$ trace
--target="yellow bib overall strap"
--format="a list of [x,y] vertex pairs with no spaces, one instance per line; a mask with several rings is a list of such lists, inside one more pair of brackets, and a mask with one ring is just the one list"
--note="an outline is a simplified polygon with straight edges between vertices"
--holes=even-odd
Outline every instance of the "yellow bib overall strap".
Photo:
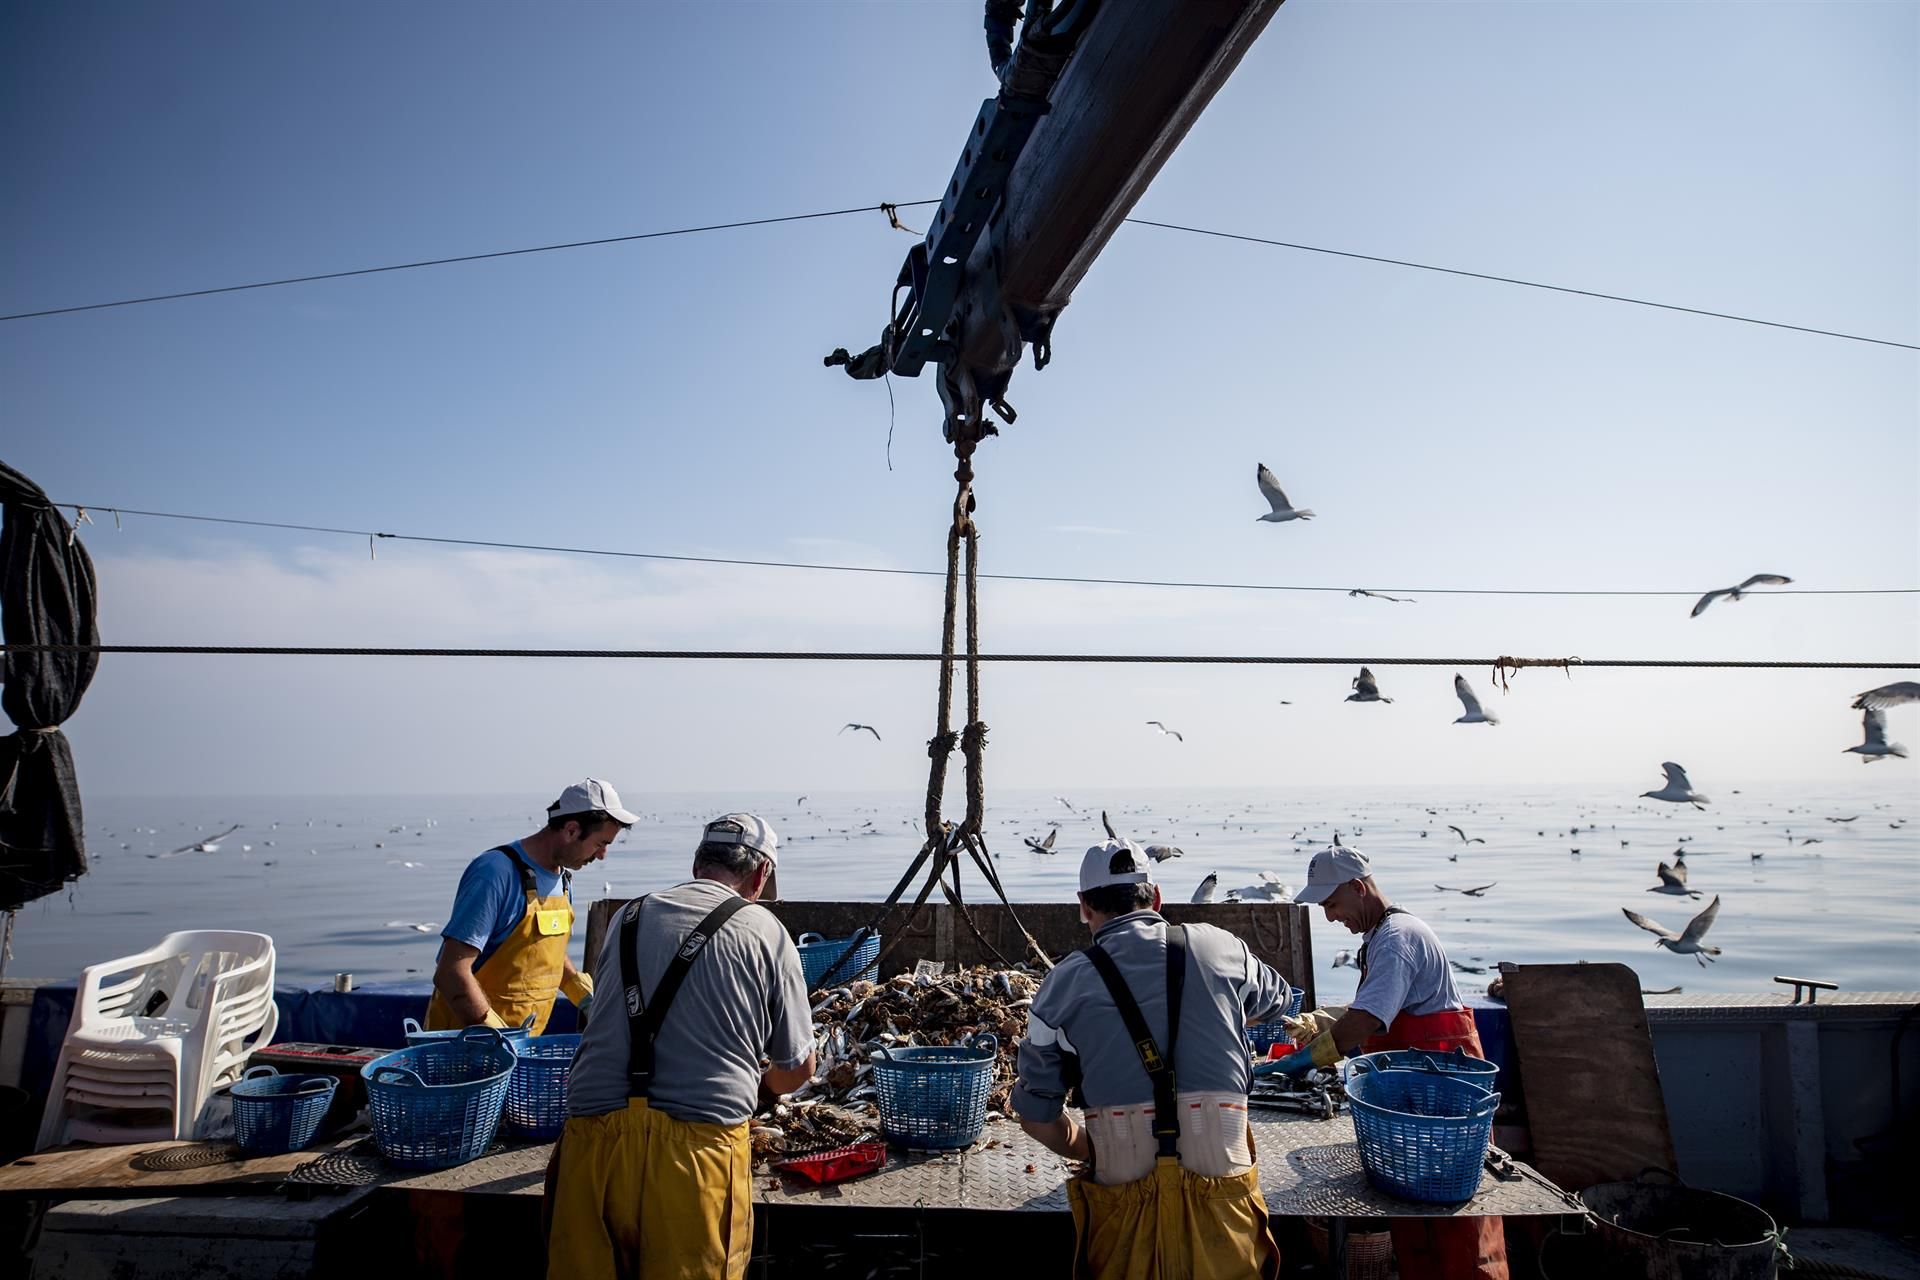
[[[516,868],[526,903],[521,921],[493,952],[475,965],[474,974],[492,1010],[509,1027],[520,1027],[530,1014],[533,1018],[532,1035],[543,1034],[564,972],[574,913],[563,888],[570,878],[564,871],[562,892],[551,898],[540,898],[534,869],[517,849],[504,845],[488,852],[506,855]],[[429,1006],[425,1027],[430,1030],[456,1029],[466,1024],[436,990]]]

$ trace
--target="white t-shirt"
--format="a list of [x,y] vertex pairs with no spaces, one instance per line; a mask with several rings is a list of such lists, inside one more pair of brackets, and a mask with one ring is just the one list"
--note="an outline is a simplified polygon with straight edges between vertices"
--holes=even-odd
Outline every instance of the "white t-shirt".
[[1401,1012],[1423,1015],[1464,1007],[1445,953],[1436,935],[1425,922],[1403,910],[1387,915],[1368,936],[1365,946],[1366,968],[1350,1007],[1363,1009],[1388,1027]]

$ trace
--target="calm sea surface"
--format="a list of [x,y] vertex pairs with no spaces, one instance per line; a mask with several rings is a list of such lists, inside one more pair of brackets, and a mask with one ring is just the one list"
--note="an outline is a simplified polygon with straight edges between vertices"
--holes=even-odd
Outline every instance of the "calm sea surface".
[[[1576,789],[1234,790],[1067,794],[1000,791],[989,814],[989,839],[1014,900],[1072,900],[1079,853],[1099,836],[1103,805],[1125,835],[1185,851],[1159,868],[1167,899],[1185,901],[1208,871],[1219,873],[1221,892],[1271,871],[1299,886],[1310,853],[1334,835],[1368,853],[1389,896],[1432,922],[1456,962],[1626,961],[1648,987],[1727,992],[1769,989],[1776,973],[1828,978],[1851,990],[1914,989],[1920,966],[1920,796],[1911,765],[1893,760],[1846,787],[1758,784],[1719,793],[1707,811]],[[85,964],[141,949],[172,929],[231,928],[264,931],[276,939],[281,982],[321,984],[346,971],[362,982],[428,975],[459,872],[476,852],[535,830],[546,797],[87,798],[91,874],[19,914],[9,976],[71,979]],[[646,795],[628,798],[645,819],[575,881],[577,958],[591,900],[646,892],[684,880],[702,821],[730,808],[749,807],[770,819],[783,837],[780,884],[783,897],[881,900],[917,850],[915,796],[843,793],[812,795]],[[1726,952],[1710,969],[1662,950],[1620,915],[1624,905],[1677,930],[1716,893],[1723,905],[1708,940]],[[1357,940],[1313,911],[1317,988],[1324,1001],[1351,995],[1355,972],[1332,963]],[[1656,863],[1684,848],[1699,901],[1650,893]],[[215,852],[157,856],[240,823]],[[1031,854],[1021,841],[1059,826],[1055,856]],[[1479,899],[1436,890],[1494,883]],[[1464,991],[1482,990],[1487,977],[1459,974]],[[1463,844],[1449,824],[1486,843]]]

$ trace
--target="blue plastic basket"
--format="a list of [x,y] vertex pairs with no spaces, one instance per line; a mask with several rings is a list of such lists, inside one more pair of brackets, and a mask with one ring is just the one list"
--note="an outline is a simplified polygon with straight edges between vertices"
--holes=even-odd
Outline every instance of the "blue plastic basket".
[[[415,1019],[408,1017],[403,1019],[403,1029],[407,1045],[411,1047],[426,1044],[445,1042],[460,1038],[470,1028],[436,1031],[425,1030]],[[497,1029],[511,1047],[516,1048],[532,1036],[532,1029],[535,1019],[530,1013],[521,1026]]]
[[[1273,1044],[1289,1038],[1287,1030],[1282,1022],[1276,1021],[1248,1025],[1245,1029],[1245,1035],[1250,1048],[1256,1053],[1262,1056],[1266,1055]],[[1304,999],[1304,990],[1295,986],[1288,1008],[1284,1012],[1283,1017],[1297,1017],[1301,1011]]]
[[283,1154],[304,1149],[313,1139],[334,1097],[339,1080],[329,1075],[281,1075],[271,1065],[252,1068],[230,1090],[236,1144],[249,1153],[263,1155]]
[[[853,937],[828,940],[818,933],[808,932],[799,936],[797,947],[807,988],[811,991],[840,959],[853,941]],[[878,933],[871,933],[861,944],[856,955],[834,973],[835,984],[845,984],[857,980],[877,981],[877,962],[882,940]]]
[[1384,1070],[1373,1067],[1369,1056],[1353,1061],[1346,1085],[1363,1168],[1377,1188],[1403,1199],[1432,1203],[1457,1203],[1470,1199],[1478,1187],[1499,1096],[1460,1074],[1418,1066]]
[[474,1159],[492,1145],[518,1058],[501,1033],[493,1028],[467,1028],[459,1037],[422,1044],[382,1056],[362,1068],[376,1143],[385,1159],[403,1168],[444,1169]]
[[998,1039],[990,1033],[979,1033],[963,1045],[939,1047],[882,1048],[871,1059],[883,1134],[891,1142],[913,1149],[941,1150],[968,1147],[978,1139],[985,1122],[986,1103],[991,1091],[997,1059]]
[[[1418,1070],[1435,1071],[1469,1080],[1489,1092],[1494,1092],[1498,1068],[1496,1064],[1467,1054],[1457,1048],[1446,1052],[1419,1050],[1395,1050],[1362,1055],[1351,1060],[1349,1069],[1394,1070]],[[1356,1068],[1362,1060],[1368,1064],[1368,1068]]]
[[518,1060],[508,1085],[504,1113],[508,1127],[521,1136],[543,1140],[558,1137],[568,1116],[568,1089],[571,1072],[582,1038],[578,1033],[532,1037],[517,1046]]

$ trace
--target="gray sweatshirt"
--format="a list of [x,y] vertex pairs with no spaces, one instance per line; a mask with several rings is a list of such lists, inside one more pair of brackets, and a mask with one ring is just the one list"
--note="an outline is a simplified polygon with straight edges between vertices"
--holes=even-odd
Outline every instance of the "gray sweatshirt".
[[[1044,981],[1029,1011],[1029,1032],[1019,1045],[1012,1104],[1020,1118],[1042,1123],[1059,1117],[1067,1090],[1065,1054],[1079,1054],[1083,1093],[1089,1107],[1128,1106],[1152,1102],[1152,1086],[1104,982],[1084,954],[1076,952],[1057,965]],[[1242,1033],[1246,1023],[1276,1019],[1291,1000],[1291,988],[1276,970],[1255,958],[1240,939],[1212,925],[1189,925],[1187,970],[1182,997],[1182,1018],[1173,1067],[1182,1092],[1248,1092],[1252,1078],[1250,1056]],[[1110,920],[1094,938],[1112,956],[1161,1051],[1166,1051],[1168,1022],[1165,975],[1166,921],[1154,911],[1138,911]]]

